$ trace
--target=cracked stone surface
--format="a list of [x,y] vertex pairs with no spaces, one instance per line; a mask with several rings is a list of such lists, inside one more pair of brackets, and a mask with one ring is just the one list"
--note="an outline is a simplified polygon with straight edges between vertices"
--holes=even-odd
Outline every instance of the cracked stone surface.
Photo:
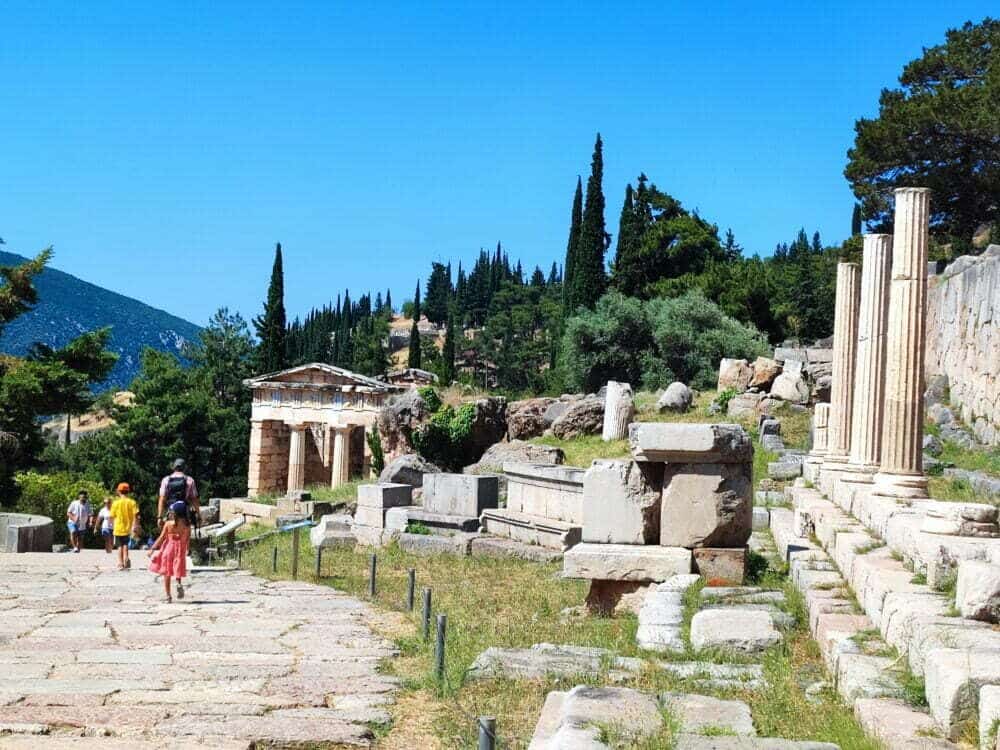
[[370,606],[331,588],[300,582],[268,582],[243,571],[194,568],[184,601],[164,602],[161,586],[146,569],[146,553],[132,552],[133,570],[117,572],[114,557],[97,550],[76,554],[0,554],[0,699],[5,747],[85,747],[89,741],[109,749],[127,741],[129,748],[168,747],[242,748],[324,744],[370,747],[371,725],[386,722],[398,680],[379,671],[379,662],[396,654],[393,645],[369,629]]

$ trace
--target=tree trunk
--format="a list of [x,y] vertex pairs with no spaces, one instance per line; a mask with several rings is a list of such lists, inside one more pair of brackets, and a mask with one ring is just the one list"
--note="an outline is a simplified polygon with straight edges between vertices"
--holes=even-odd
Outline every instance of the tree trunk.
[[622,440],[628,437],[628,425],[633,420],[635,411],[631,386],[627,383],[621,383],[614,381],[608,381],[606,388],[606,396],[602,437],[602,441]]

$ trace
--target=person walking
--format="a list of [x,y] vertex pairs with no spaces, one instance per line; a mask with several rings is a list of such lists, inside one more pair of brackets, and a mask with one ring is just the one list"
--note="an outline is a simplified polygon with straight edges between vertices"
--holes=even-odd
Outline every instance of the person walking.
[[174,510],[168,510],[159,539],[153,544],[148,569],[152,572],[163,576],[166,602],[172,602],[171,581],[174,577],[177,582],[177,596],[179,600],[185,598],[182,580],[187,574],[186,560],[190,528],[186,521],[181,519]]
[[111,514],[112,498],[109,496],[104,498],[104,504],[97,515],[97,520],[95,523],[95,529],[99,526],[100,533],[104,542],[106,554],[111,554],[113,546],[113,532],[114,522]]
[[110,512],[113,519],[113,531],[115,547],[119,550],[119,570],[125,570],[131,568],[131,563],[129,555],[129,543],[133,528],[139,523],[139,510],[137,502],[129,496],[130,487],[127,483],[123,482],[117,485],[116,492],[117,496],[111,506]]
[[158,525],[163,525],[166,511],[173,510],[178,520],[182,520],[189,525],[193,523],[197,524],[200,507],[200,502],[196,484],[194,479],[185,473],[186,465],[184,459],[178,458],[172,464],[172,473],[164,477],[161,481],[159,490],[157,515]]
[[69,532],[71,545],[75,554],[80,552],[83,535],[90,525],[93,513],[90,505],[88,491],[80,490],[75,500],[70,503],[67,510],[67,528]]

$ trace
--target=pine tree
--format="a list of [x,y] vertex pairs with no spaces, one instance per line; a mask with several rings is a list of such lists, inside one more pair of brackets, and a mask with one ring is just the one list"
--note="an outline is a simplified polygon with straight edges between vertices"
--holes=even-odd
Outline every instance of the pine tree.
[[544,287],[546,282],[544,274],[539,266],[536,265],[529,284],[533,287]]
[[253,321],[260,342],[256,354],[256,368],[258,373],[267,373],[287,368],[287,356],[285,340],[286,330],[286,317],[283,299],[283,272],[281,244],[277,243],[271,277],[263,313]]
[[861,207],[859,203],[855,203],[853,208],[851,226],[851,233],[853,237],[862,233],[862,224]]
[[605,200],[602,190],[603,170],[603,145],[599,132],[595,142],[590,175],[588,182],[579,240],[571,284],[573,307],[583,306],[592,309],[605,290],[606,284],[605,261],[605,253],[610,243],[610,238],[606,231],[604,218]]
[[457,334],[456,325],[455,314],[449,313],[445,340],[442,353],[442,384],[446,386],[451,384],[455,377],[455,360],[456,354],[455,347],[456,345],[455,338]]
[[563,298],[564,314],[567,318],[575,308],[573,285],[577,255],[582,223],[582,209],[583,203],[581,179],[579,175],[571,211],[571,220],[565,260],[563,282]]
[[418,323],[421,315],[420,298],[420,283],[418,280],[416,288],[414,300],[413,318],[410,335],[408,359],[408,368],[421,368],[421,358],[420,337]]

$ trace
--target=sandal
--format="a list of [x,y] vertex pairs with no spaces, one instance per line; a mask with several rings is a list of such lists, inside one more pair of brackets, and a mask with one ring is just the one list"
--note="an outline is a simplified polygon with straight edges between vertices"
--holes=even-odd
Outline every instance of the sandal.
[[183,585],[178,582],[176,592],[176,596],[178,600],[184,599],[185,593]]
[[125,569],[125,566],[121,564],[120,563],[117,567],[117,570],[122,571],[126,570]]
[[165,602],[168,603],[172,603],[172,599],[170,596],[166,596],[165,598]]

